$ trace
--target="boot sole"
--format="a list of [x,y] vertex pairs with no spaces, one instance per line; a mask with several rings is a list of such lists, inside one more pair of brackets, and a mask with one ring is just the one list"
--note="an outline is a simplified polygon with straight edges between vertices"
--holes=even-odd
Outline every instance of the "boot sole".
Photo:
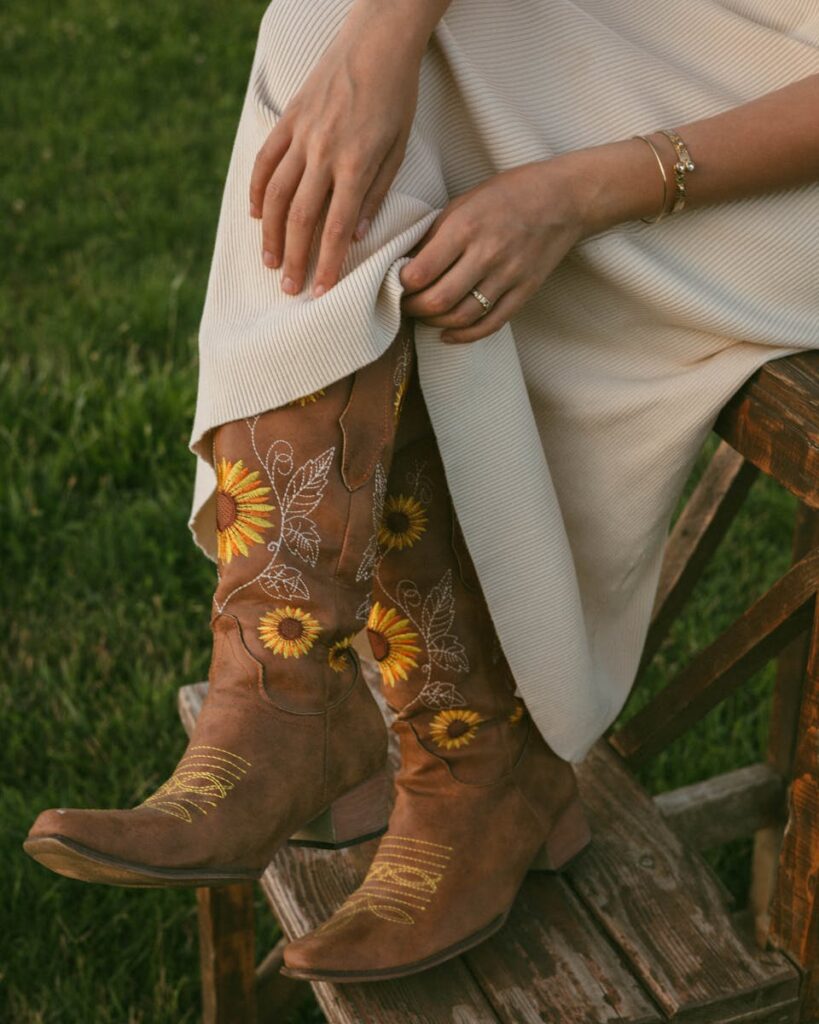
[[[263,872],[212,871],[204,872],[198,869],[159,868],[126,861],[94,850],[66,837],[54,834],[24,840],[23,849],[33,859],[55,873],[76,880],[135,888],[170,887],[205,887],[260,880]],[[341,849],[362,843],[383,834],[384,830],[338,844],[330,842],[299,840],[289,840],[287,845],[330,850]]]
[[311,981],[324,981],[337,983],[374,981],[396,979],[417,973],[429,969],[460,955],[480,944],[501,929],[506,922],[511,910],[511,906],[487,925],[464,939],[431,956],[406,964],[390,968],[356,971],[332,970],[315,970],[281,967],[279,973],[290,978]]
[[262,872],[160,868],[128,862],[96,851],[64,836],[49,835],[33,837],[24,841],[23,848],[28,855],[53,872],[77,880],[136,888],[197,886],[206,887],[259,880]]

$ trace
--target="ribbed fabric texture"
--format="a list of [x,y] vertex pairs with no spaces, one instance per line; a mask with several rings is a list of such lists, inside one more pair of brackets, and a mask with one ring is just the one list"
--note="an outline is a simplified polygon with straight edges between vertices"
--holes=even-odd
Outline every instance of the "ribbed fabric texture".
[[[421,380],[459,517],[509,664],[537,725],[559,755],[578,762],[620,710],[630,690],[647,629],[669,520],[690,467],[722,404],[764,361],[819,345],[819,187],[812,186],[672,217],[657,225],[625,224],[581,243],[509,325],[470,346],[445,346],[436,330],[417,322],[416,339]],[[449,199],[501,170],[566,151],[708,116],[819,70],[819,8],[814,0],[509,0],[455,0],[434,33],[423,59],[417,112],[404,163],[367,236],[350,249],[341,282],[318,300],[308,296],[318,245],[312,250],[307,289],[297,298],[280,291],[281,273],[262,267],[260,223],[248,217],[248,186],[255,153],[346,15],[351,0],[274,0],[265,13],[229,168],[200,332],[200,381],[191,445],[199,457],[191,524],[198,542],[213,557],[215,528],[209,432],[218,424],[273,408],[326,385],[376,358],[395,336],[400,318],[400,267]]]

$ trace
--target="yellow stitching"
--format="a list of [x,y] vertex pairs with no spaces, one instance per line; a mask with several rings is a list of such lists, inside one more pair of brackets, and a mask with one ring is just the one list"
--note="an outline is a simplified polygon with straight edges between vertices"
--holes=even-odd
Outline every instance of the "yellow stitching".
[[221,753],[227,754],[231,757],[241,761],[249,767],[252,767],[252,763],[239,755],[223,748],[207,745],[200,745],[193,745],[189,750],[215,750]]
[[[224,799],[235,786],[235,781],[241,781],[247,770],[235,762],[240,760],[250,768],[251,762],[224,749],[205,745],[196,745],[183,757],[172,775],[150,796],[143,801],[144,805],[192,824],[193,819],[185,803],[205,815],[209,814],[202,803],[214,808],[218,806],[215,799]],[[192,753],[197,750],[206,751],[214,750],[226,755],[232,760],[209,753]]]
[[225,758],[212,754],[192,754],[184,756],[180,763],[197,762],[203,761],[207,763],[216,762],[226,765],[235,772],[241,773],[242,775],[247,774],[247,769]]
[[239,768],[238,771],[231,771],[223,766],[200,758],[192,759],[185,758],[178,766],[174,774],[185,772],[189,774],[196,774],[200,769],[209,768],[216,769],[236,780],[239,780],[247,773]]
[[[389,888],[387,882],[380,885],[366,882],[362,884],[362,890],[378,892],[384,895],[388,895],[392,898],[398,898],[393,895],[393,890]],[[431,898],[412,895],[413,900],[423,901],[423,903],[431,903]],[[427,909],[420,903],[414,903],[420,909]],[[404,891],[400,889],[398,891]],[[409,896],[410,894],[404,894]]]
[[447,845],[415,838],[391,834],[384,839],[397,840],[429,846],[433,846],[445,850],[452,851],[454,847]]
[[[393,864],[383,861],[372,866],[366,880],[390,882],[398,886],[405,888],[434,893],[442,877],[442,874],[435,874],[407,865]],[[409,878],[403,877],[401,873],[410,874]]]
[[[427,907],[421,906],[408,900],[405,900],[395,896],[388,892],[384,891],[374,890],[378,894],[375,898],[382,900],[389,900],[412,908],[416,910],[426,911]],[[366,892],[364,895],[368,895]]]
[[444,869],[447,865],[424,860],[420,858],[398,852],[388,851],[378,853],[375,857],[373,863],[377,862],[387,854],[390,858],[401,861],[409,861],[421,864],[427,867],[435,867]]
[[396,855],[415,856],[430,863],[434,863],[441,862],[441,866],[446,865],[451,858],[447,855],[440,854],[414,847],[409,847],[401,845],[396,845],[385,839],[381,843],[379,847],[380,851],[386,848]]

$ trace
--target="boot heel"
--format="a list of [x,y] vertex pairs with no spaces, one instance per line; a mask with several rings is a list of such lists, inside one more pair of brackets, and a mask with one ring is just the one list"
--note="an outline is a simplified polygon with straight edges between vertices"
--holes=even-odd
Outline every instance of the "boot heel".
[[531,864],[529,870],[559,871],[588,845],[591,839],[591,832],[580,801],[576,798],[561,814]]
[[333,849],[345,847],[371,839],[386,831],[389,812],[388,801],[388,781],[386,773],[382,771],[337,798],[327,809],[297,832],[287,842],[293,846]]

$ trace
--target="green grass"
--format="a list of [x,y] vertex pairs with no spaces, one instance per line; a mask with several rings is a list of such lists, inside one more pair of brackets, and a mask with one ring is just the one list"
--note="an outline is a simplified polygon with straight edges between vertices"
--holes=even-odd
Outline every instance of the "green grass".
[[[196,925],[192,895],[186,891],[132,892],[71,882],[50,874],[23,856],[19,844],[37,810],[52,805],[128,806],[150,792],[170,771],[183,744],[174,704],[177,686],[204,676],[209,654],[207,623],[214,569],[192,545],[186,526],[194,462],[186,447],[194,407],[196,334],[227,163],[263,4],[170,0],[130,6],[108,0],[14,0],[0,9],[0,423],[2,562],[0,585],[6,639],[0,650],[0,836],[3,870],[0,916],[0,1020],[21,1024],[186,1024],[199,1015]],[[792,503],[768,484],[759,488],[650,676],[651,690],[787,564]],[[644,779],[655,791],[754,760],[762,750],[771,676],[769,671],[646,769]],[[718,867],[740,898],[747,881],[743,849],[735,847],[717,857]],[[260,946],[273,941],[273,925],[260,906]]]

